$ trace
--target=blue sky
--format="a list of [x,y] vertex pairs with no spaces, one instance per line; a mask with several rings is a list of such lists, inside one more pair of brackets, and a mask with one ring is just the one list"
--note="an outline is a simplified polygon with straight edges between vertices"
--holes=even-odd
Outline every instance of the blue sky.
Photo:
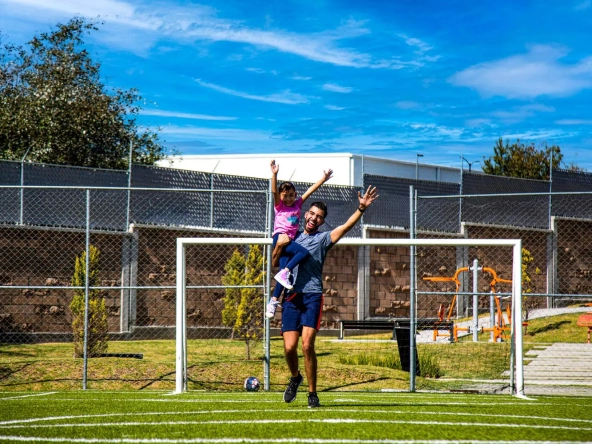
[[471,163],[490,155],[497,138],[560,145],[565,160],[592,171],[592,0],[532,1],[509,0],[469,2],[465,0],[272,1],[228,0],[215,2],[92,0],[0,0],[0,30],[8,42],[20,44],[77,14],[105,21],[98,32],[88,38],[88,47],[95,59],[102,63],[103,82],[112,87],[137,88],[146,101],[139,123],[159,132],[166,145],[186,154],[349,152],[415,162],[417,153],[423,154],[422,162],[459,167],[461,154]]

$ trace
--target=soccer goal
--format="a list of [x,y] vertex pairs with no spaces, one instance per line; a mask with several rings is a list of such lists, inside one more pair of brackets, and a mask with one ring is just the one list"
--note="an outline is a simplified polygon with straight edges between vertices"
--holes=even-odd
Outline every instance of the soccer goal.
[[[323,323],[318,338],[318,351],[325,347],[340,365],[378,365],[406,371],[409,375],[407,390],[444,388],[471,391],[465,388],[498,382],[509,393],[524,397],[523,341],[522,322],[522,255],[521,240],[486,239],[460,239],[344,238],[329,251],[323,274],[324,290]],[[263,344],[263,389],[281,388],[270,376],[270,336],[277,333],[281,312],[271,321],[264,317],[264,308],[269,296],[274,270],[270,262],[271,238],[205,238],[178,238],[176,254],[176,394],[195,387],[208,389],[211,385],[196,383],[215,360],[222,360],[230,348],[239,345],[248,354],[262,354],[259,344]],[[217,383],[237,383],[232,379],[243,378],[260,371],[251,365],[261,361],[245,359],[239,363],[225,364],[225,380]],[[375,382],[355,382],[367,390],[390,389]],[[327,358],[323,356],[319,361],[320,368]]]

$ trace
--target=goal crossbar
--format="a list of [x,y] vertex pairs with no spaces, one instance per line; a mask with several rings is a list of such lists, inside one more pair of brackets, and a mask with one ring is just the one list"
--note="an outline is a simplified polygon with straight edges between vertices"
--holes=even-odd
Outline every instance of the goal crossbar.
[[[344,238],[339,241],[340,246],[405,246],[409,247],[420,246],[496,247],[512,247],[513,251],[512,272],[512,298],[513,302],[512,311],[513,316],[512,327],[515,345],[515,372],[514,376],[515,396],[524,397],[523,340],[522,328],[515,328],[522,325],[522,241],[518,239],[406,239]],[[176,259],[176,386],[175,393],[181,393],[187,390],[187,346],[186,323],[186,263],[185,248],[190,245],[272,245],[272,238],[177,238]],[[415,301],[415,288],[411,288],[411,302]],[[414,335],[411,335],[411,341],[414,342]]]

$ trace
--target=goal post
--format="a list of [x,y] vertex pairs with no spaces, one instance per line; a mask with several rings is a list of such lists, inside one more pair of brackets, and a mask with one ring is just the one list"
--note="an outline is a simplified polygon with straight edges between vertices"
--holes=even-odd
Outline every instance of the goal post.
[[[522,243],[520,239],[411,239],[345,238],[339,241],[339,246],[376,247],[421,247],[512,247],[512,316],[511,329],[512,345],[510,373],[510,383],[513,387],[513,393],[520,398],[524,396],[523,340],[522,323]],[[193,245],[208,245],[245,246],[254,245],[271,246],[273,240],[269,238],[184,238],[177,238],[176,253],[176,374],[175,394],[187,391],[187,358],[186,267],[186,247]],[[416,303],[416,288],[410,288],[409,301],[412,306]],[[410,351],[415,349],[415,334],[410,334]],[[415,319],[410,318],[410,331],[415,333]],[[410,354],[410,367],[415,367],[414,355]],[[266,322],[265,337],[269,338],[269,322]],[[269,366],[269,354],[264,362]],[[264,286],[269,286],[269,276]],[[263,305],[260,312],[263,317]],[[268,374],[269,367],[263,373]],[[415,377],[411,371],[411,378]],[[412,380],[411,387],[415,386]],[[415,279],[411,279],[412,285]]]

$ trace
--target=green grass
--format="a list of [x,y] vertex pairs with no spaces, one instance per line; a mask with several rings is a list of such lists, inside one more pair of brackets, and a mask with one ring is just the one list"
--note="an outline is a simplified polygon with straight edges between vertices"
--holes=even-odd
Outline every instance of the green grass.
[[389,392],[345,393],[319,393],[322,408],[308,410],[305,393],[301,391],[293,404],[283,403],[281,393],[265,393],[191,392],[176,396],[163,391],[141,392],[72,391],[46,393],[0,392],[0,443],[24,442],[169,443],[289,442],[296,443],[364,443],[437,442],[442,444],[462,441],[495,443],[516,441],[539,442],[592,442],[592,421],[589,398],[567,397],[538,397],[523,399],[500,395],[486,395]]
[[[388,340],[391,335],[386,333],[347,338],[355,341],[339,341],[320,336],[317,342],[319,365],[319,389],[326,391],[408,390],[409,386],[409,374],[401,370],[396,342]],[[488,343],[488,334],[481,334],[479,343],[473,343],[470,337],[464,337],[457,343],[418,343],[421,374],[416,383],[417,389],[454,390],[474,387],[468,380],[496,381],[502,384],[508,378],[502,374],[509,368],[510,347],[508,342]],[[152,340],[152,341],[109,342],[109,353],[143,353],[144,359],[94,358],[88,361],[88,388],[100,390],[173,390],[175,385],[175,340]],[[53,344],[0,344],[0,390],[79,390],[82,385],[82,360],[73,357],[73,345],[68,343]],[[188,340],[188,387],[192,390],[241,390],[244,377],[252,375],[263,379],[262,343],[254,345],[252,351],[254,359],[246,360],[245,344],[239,340]],[[525,352],[542,343],[559,342],[585,342],[586,329],[575,325],[580,314],[570,314],[530,321],[524,340]],[[281,338],[275,336],[271,341],[270,381],[271,389],[277,391],[283,390],[287,377]]]
[[574,313],[572,314],[564,314],[546,318],[542,318],[530,320],[527,327],[524,328],[524,342],[549,343],[554,343],[558,342],[567,343],[585,343],[587,335],[587,328],[581,327],[577,325],[577,320],[583,313]]

